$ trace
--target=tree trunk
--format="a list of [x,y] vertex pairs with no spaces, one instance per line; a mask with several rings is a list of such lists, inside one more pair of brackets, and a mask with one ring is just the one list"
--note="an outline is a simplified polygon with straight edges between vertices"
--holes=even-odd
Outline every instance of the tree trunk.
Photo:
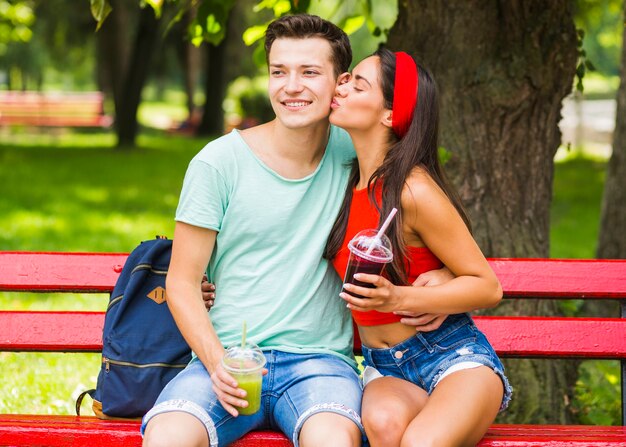
[[137,111],[141,98],[141,94],[148,75],[153,52],[157,44],[157,39],[160,39],[159,30],[159,24],[151,7],[147,6],[140,11],[136,37],[122,88],[122,95],[120,99],[120,108],[116,107],[116,128],[118,139],[118,147],[128,149],[134,146],[138,128]]
[[[624,231],[626,227],[626,27],[623,32],[622,60],[621,64],[620,85],[617,96],[616,115],[616,124],[613,139],[612,155],[608,165],[602,206],[599,241],[597,251],[597,258],[605,258],[626,259],[626,235]],[[626,20],[626,0],[624,6],[624,17]]]
[[116,0],[109,0],[113,10],[96,35],[98,56],[97,61],[98,66],[97,77],[99,86],[105,93],[113,99],[115,110],[115,116],[117,117],[121,103],[122,89],[129,59],[128,50],[129,46],[128,37],[130,22],[128,6]]
[[[398,20],[390,32],[388,47],[416,53],[433,72],[441,92],[441,144],[451,155],[446,168],[458,190],[473,222],[475,238],[487,256],[512,257],[549,257],[549,214],[551,199],[554,155],[560,143],[559,121],[562,100],[571,89],[577,58],[577,41],[570,0],[497,1],[471,0],[461,2],[414,0],[399,2]],[[517,392],[502,420],[541,423],[565,423],[573,419],[567,407],[578,365],[573,362],[519,360],[507,362],[507,373]],[[533,314],[552,315],[559,313],[557,303],[512,300],[498,308],[498,312],[513,315]]]
[[224,67],[226,64],[225,55],[226,57],[226,38],[217,46],[207,43],[203,44],[206,48],[205,63],[205,102],[203,110],[202,118],[197,130],[197,135],[222,135],[224,128],[224,112],[222,104],[225,96],[225,74]]

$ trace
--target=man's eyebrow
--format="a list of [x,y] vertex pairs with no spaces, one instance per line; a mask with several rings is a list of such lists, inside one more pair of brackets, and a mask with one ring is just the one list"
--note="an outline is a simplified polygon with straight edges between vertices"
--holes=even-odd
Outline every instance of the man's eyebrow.
[[357,74],[354,76],[356,80],[361,80],[365,81],[371,88],[371,83],[364,77],[360,75]]
[[[322,65],[316,64],[303,64],[298,67],[305,68],[322,68]],[[270,66],[273,67],[281,68],[285,67],[285,64],[281,63],[270,63]]]

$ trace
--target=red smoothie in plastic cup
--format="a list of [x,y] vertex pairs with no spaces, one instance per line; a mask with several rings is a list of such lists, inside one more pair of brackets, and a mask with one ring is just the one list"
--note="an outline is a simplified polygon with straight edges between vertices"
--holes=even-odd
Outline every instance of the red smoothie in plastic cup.
[[[392,261],[393,257],[391,249],[391,244],[387,236],[383,235],[377,238],[378,231],[374,229],[367,229],[356,234],[353,239],[349,242],[348,247],[350,254],[344,279],[344,283],[349,283],[368,288],[374,288],[373,284],[359,281],[354,278],[354,274],[361,273],[377,275],[381,275],[386,264]],[[363,296],[352,293],[351,294],[359,298],[364,298]]]

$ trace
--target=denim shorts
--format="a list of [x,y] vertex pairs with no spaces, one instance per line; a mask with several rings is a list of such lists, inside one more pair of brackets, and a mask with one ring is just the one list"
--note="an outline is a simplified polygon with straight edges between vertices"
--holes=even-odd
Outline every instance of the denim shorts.
[[384,376],[391,376],[401,378],[412,382],[431,394],[439,381],[449,369],[462,364],[472,364],[467,362],[474,362],[491,368],[502,380],[504,388],[504,393],[500,411],[507,407],[511,397],[512,389],[504,373],[504,368],[493,348],[468,314],[455,314],[448,317],[439,329],[431,332],[419,333],[390,348],[374,349],[362,345],[363,361],[364,366],[374,368]]
[[323,412],[333,412],[347,417],[357,425],[365,440],[365,434],[360,418],[362,387],[358,374],[347,362],[332,354],[296,354],[273,350],[265,351],[268,373],[263,379],[260,411],[252,415],[233,417],[222,407],[213,391],[210,376],[202,363],[196,358],[164,388],[154,406],[143,418],[141,429],[142,435],[149,420],[158,414],[175,411],[186,412],[196,417],[206,426],[210,447],[225,446],[230,444],[252,430],[268,429],[281,431],[292,440],[293,444],[297,447],[299,434],[304,422],[312,415]]

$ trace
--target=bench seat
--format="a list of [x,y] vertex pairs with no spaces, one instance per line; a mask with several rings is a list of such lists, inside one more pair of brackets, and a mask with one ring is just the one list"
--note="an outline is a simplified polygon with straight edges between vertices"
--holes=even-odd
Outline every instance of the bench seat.
[[[139,421],[104,421],[90,416],[0,415],[0,441],[4,444],[18,446],[42,445],[56,447],[90,446],[95,447],[141,447],[141,437],[139,433]],[[626,428],[621,426],[613,427],[545,425],[512,425],[494,424],[480,443],[479,447],[600,447],[625,446]],[[258,431],[250,433],[232,445],[234,447],[293,447],[284,435],[269,431]]]
[[[621,304],[622,318],[543,317],[539,316],[476,316],[475,321],[502,357],[542,358],[612,359],[621,361],[622,379],[622,408],[626,401],[624,382],[626,375],[626,260],[489,259],[490,263],[501,282],[506,299],[559,299],[616,300]],[[27,292],[110,293],[128,255],[118,253],[64,253],[0,252],[0,291]],[[104,312],[0,310],[0,351],[61,352],[101,352]],[[32,415],[0,414],[0,445],[23,446],[141,446],[138,421],[101,420],[90,416]],[[563,446],[626,446],[626,427],[620,426],[539,425],[512,425],[494,424],[478,445],[482,447]],[[270,431],[251,432],[233,445],[237,447],[290,447],[291,443],[281,434]],[[523,390],[517,390],[516,398],[523,399]],[[355,339],[355,353],[360,351],[359,341]]]

